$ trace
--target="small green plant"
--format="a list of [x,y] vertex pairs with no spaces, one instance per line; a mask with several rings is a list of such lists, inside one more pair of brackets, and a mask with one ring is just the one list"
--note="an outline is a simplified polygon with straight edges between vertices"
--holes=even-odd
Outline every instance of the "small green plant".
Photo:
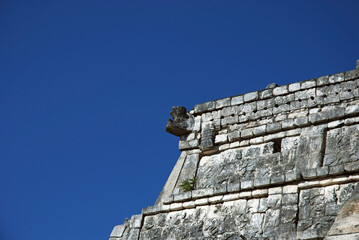
[[188,178],[182,181],[182,182],[180,186],[184,192],[186,192],[194,190],[196,188],[196,184],[198,179],[197,177],[192,177],[194,178]]

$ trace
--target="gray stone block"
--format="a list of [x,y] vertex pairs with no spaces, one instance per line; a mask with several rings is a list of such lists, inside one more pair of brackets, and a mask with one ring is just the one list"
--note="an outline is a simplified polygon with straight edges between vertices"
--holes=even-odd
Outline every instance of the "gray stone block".
[[245,181],[241,181],[240,183],[240,186],[242,190],[246,190],[253,189],[254,186],[253,181],[254,180],[249,180]]
[[339,73],[337,74],[336,74],[329,76],[329,83],[333,84],[334,83],[338,83],[344,81],[344,73]]
[[344,170],[347,172],[358,172],[359,170],[359,163],[357,160],[356,162],[344,163]]
[[278,84],[276,83],[271,83],[267,85],[265,89],[272,89],[278,87]]
[[309,119],[306,115],[305,117],[301,117],[295,118],[294,122],[294,126],[301,127],[308,126],[309,124]]
[[284,86],[277,87],[273,89],[273,95],[277,96],[280,95],[284,95],[288,93],[289,92],[288,89],[288,85],[284,85]]
[[302,82],[301,83],[301,89],[305,89],[312,88],[316,86],[316,81],[315,79],[313,80],[309,80]]
[[329,173],[329,168],[326,166],[322,167],[318,167],[317,170],[317,176],[327,176]]
[[285,175],[282,175],[278,176],[272,176],[270,179],[270,183],[273,184],[281,184],[285,182]]
[[345,109],[345,114],[347,117],[351,116],[355,116],[359,114],[359,105],[349,105],[351,106],[347,106]]
[[287,119],[283,121],[282,122],[282,129],[284,130],[293,129],[295,127],[294,120],[295,119]]
[[249,93],[243,95],[244,98],[244,102],[248,102],[253,101],[258,99],[259,95],[258,96],[258,91]]
[[352,71],[348,71],[344,73],[344,79],[346,80],[350,80],[354,79],[359,78],[359,71],[357,70],[350,70]]
[[299,82],[297,83],[289,84],[288,87],[289,92],[293,92],[301,90],[300,89],[300,83]]
[[231,98],[226,98],[222,99],[216,100],[215,106],[217,110],[218,109],[225,107],[230,106],[231,102]]
[[243,95],[239,95],[241,96],[236,96],[231,98],[231,104],[232,106],[242,104],[244,101]]
[[200,113],[213,110],[215,109],[215,102],[213,101],[209,101],[211,102],[200,103],[202,104],[195,105],[194,109],[195,113]]
[[110,235],[110,237],[122,237],[125,229],[125,225],[118,225],[114,227]]
[[344,166],[342,165],[339,165],[335,166],[330,166],[329,169],[329,175],[338,175],[344,173]]
[[265,134],[266,130],[266,125],[264,125],[257,127],[253,128],[253,135],[256,136],[260,136]]
[[306,170],[302,170],[301,173],[301,174],[303,178],[304,179],[308,180],[309,179],[313,179],[317,177],[317,174],[316,169],[304,169]]
[[267,89],[260,92],[260,99],[265,99],[273,97],[273,90],[271,89]]
[[206,150],[211,149],[214,145],[214,141],[211,139],[202,139],[200,146],[199,146],[201,150]]
[[195,198],[203,197],[212,196],[214,192],[214,189],[212,188],[206,188],[202,189],[197,189],[192,191],[192,197]]
[[216,195],[223,194],[227,193],[227,184],[218,184],[220,185],[215,185],[213,188],[213,194]]
[[240,190],[240,182],[236,182],[232,183],[228,183],[227,186],[227,191],[230,192],[236,192]]
[[317,80],[317,86],[319,86],[328,85],[329,83],[329,76],[321,76],[323,77],[319,77]]
[[319,113],[314,113],[309,116],[309,121],[313,124],[318,124],[322,123],[327,122],[328,118],[328,116],[326,112],[317,112]]
[[222,119],[221,120],[221,126],[225,127],[225,126],[233,124],[238,122],[238,115],[233,116],[227,117],[226,117]]
[[236,130],[234,131],[229,133],[228,136],[230,142],[232,142],[240,139],[241,132],[239,131],[241,130]]
[[280,131],[281,131],[282,127],[283,126],[279,123],[270,123],[272,124],[268,124],[266,130],[266,132],[270,133],[274,133]]
[[269,186],[270,184],[270,178],[268,177],[263,177],[261,178],[255,178],[253,184],[254,182],[254,186],[256,187],[260,187]]
[[173,195],[173,198],[175,202],[180,202],[190,200],[192,198],[191,191],[187,191],[189,192],[182,192],[178,194]]
[[294,193],[290,194],[284,194],[282,198],[282,204],[284,205],[288,205],[297,204],[298,202],[298,195],[297,193]]
[[253,129],[245,129],[241,131],[241,138],[246,139],[253,137]]

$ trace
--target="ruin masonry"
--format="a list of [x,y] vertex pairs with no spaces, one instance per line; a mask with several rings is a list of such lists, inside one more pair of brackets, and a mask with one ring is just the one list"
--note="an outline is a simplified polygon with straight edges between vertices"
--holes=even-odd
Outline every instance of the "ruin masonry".
[[[179,146],[181,154],[155,205],[143,209],[141,214],[132,216],[121,225],[115,226],[109,240],[184,239],[200,240],[219,239],[233,240],[266,239],[323,239],[332,240],[359,239],[359,190],[356,184],[359,180],[359,60],[357,69],[282,86],[270,84],[263,90],[203,103],[197,105],[189,112],[183,107],[173,107],[166,131],[180,137]],[[197,177],[196,189],[185,192],[180,186],[184,179]]]

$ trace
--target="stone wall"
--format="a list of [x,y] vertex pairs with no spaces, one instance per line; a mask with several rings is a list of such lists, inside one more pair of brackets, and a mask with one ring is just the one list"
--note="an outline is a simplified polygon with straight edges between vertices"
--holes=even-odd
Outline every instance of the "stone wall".
[[[333,223],[342,205],[349,199],[359,177],[359,69],[354,70],[282,86],[271,84],[263,90],[199,104],[189,111],[174,107],[166,130],[180,137],[179,148],[182,152],[155,205],[143,209],[142,213],[134,216],[123,224],[116,226],[111,234],[110,240],[137,239],[288,239],[324,239]],[[184,192],[179,186],[184,180],[195,176],[199,179],[194,191]]]

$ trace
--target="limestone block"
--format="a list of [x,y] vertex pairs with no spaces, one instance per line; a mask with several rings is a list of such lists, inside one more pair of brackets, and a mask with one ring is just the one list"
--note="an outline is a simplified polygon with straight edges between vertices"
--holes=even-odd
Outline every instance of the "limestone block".
[[240,198],[239,193],[235,193],[231,194],[227,194],[223,196],[223,201],[231,201],[236,200]]
[[193,129],[194,132],[199,132],[201,129],[201,118],[202,120],[201,116],[199,116],[195,117],[195,119]]
[[328,166],[322,166],[324,167],[319,167],[316,169],[317,173],[317,176],[327,176],[329,174],[329,170]]
[[257,187],[262,187],[270,185],[270,178],[268,177],[261,177],[263,178],[258,178],[254,179],[254,186]]
[[183,204],[181,203],[172,203],[170,206],[170,210],[172,211],[179,210],[183,209]]
[[218,184],[214,186],[213,189],[213,194],[217,195],[220,194],[225,194],[227,191],[227,185],[225,184]]
[[313,124],[319,124],[327,121],[328,120],[328,116],[326,112],[317,112],[319,113],[314,113],[309,116],[309,121]]
[[224,127],[228,125],[230,125],[238,122],[238,115],[233,115],[235,116],[224,117],[226,118],[221,119],[221,126]]
[[224,143],[228,141],[228,134],[223,134],[219,135],[216,135],[215,138],[215,143],[218,144]]
[[253,131],[253,129],[245,129],[241,131],[241,138],[246,139],[250,138],[254,136]]
[[294,119],[287,119],[283,121],[282,122],[282,128],[283,130],[292,129],[296,126],[295,125]]
[[301,171],[301,172],[303,179],[313,179],[317,177],[317,173],[315,168],[311,169],[305,169]]
[[352,71],[348,71],[344,73],[344,79],[347,80],[351,80],[357,78],[359,78],[359,71],[357,70],[350,70]]
[[233,116],[238,114],[240,108],[237,106],[229,106],[231,107],[226,107],[221,110],[219,114],[220,116],[218,117],[226,117]]
[[209,196],[213,195],[214,191],[214,189],[212,188],[207,188],[203,189],[197,189],[192,191],[192,196],[193,198],[197,198],[202,197]]
[[245,190],[252,189],[253,189],[254,186],[253,181],[253,180],[250,180],[246,181],[241,181],[240,183],[241,189]]
[[312,88],[316,86],[316,81],[315,79],[313,80],[309,80],[302,82],[301,83],[301,87],[302,91],[304,89]]
[[288,93],[288,86],[286,85],[278,87],[277,87],[273,89],[273,95],[277,96],[280,95],[284,95]]
[[255,136],[259,136],[263,135],[266,131],[266,126],[264,125],[261,126],[253,128],[253,135]]
[[244,98],[244,102],[248,102],[253,101],[258,99],[259,95],[258,96],[258,91],[249,93],[243,95]]
[[247,199],[252,197],[251,191],[243,191],[245,192],[240,192],[239,194],[239,198],[243,198]]
[[275,187],[273,188],[269,188],[268,191],[269,196],[270,195],[277,194],[281,194],[282,192],[282,187]]
[[339,73],[337,74],[336,74],[329,76],[329,83],[331,83],[331,84],[340,82],[344,81],[344,73]]
[[329,169],[329,175],[338,175],[344,173],[344,166],[342,165],[339,165],[335,166],[330,166]]
[[195,201],[187,201],[189,202],[184,202],[183,204],[183,208],[187,209],[192,208],[193,208],[197,205],[195,205]]
[[179,144],[179,150],[181,150],[181,151],[190,149],[197,148],[199,145],[199,140],[197,139],[193,139],[195,140],[187,141],[180,141]]
[[196,199],[195,202],[196,207],[197,206],[208,205],[208,200],[210,199],[206,198],[202,198],[200,199]]
[[139,215],[133,215],[131,218],[130,223],[130,227],[133,228],[140,228],[141,226],[142,218],[142,214],[137,214]]
[[258,137],[250,139],[250,145],[254,145],[259,144],[264,142],[264,140],[263,136],[259,137]]
[[329,84],[329,76],[324,76],[317,78],[317,86],[321,86]]
[[192,194],[191,196],[191,191],[187,191],[189,192],[182,192],[178,194],[174,194],[173,196],[173,200],[176,202],[180,202],[189,200],[190,198],[191,200]]
[[260,99],[265,99],[269,98],[273,96],[273,90],[271,89],[267,89],[260,92]]
[[228,183],[227,186],[227,191],[230,192],[236,192],[240,190],[240,182],[238,181],[239,182]]
[[223,144],[221,145],[220,145],[218,149],[220,150],[218,151],[223,151],[229,149],[230,148],[230,144]]
[[301,127],[308,126],[309,124],[309,118],[305,116],[306,117],[299,117],[294,119],[294,126]]
[[345,115],[348,116],[353,116],[358,114],[359,112],[359,105],[349,105],[351,106],[347,106],[345,109]]
[[266,189],[256,189],[258,190],[253,190],[252,193],[252,197],[260,197],[267,196],[268,194],[268,190]]
[[256,102],[252,102],[250,103],[246,103],[243,105],[242,106],[241,113],[244,114],[244,113],[247,114],[252,113],[252,112],[257,110],[257,106]]
[[194,108],[195,113],[200,113],[213,110],[215,109],[215,102],[213,101],[209,101],[211,102],[200,103],[202,104],[197,104]]
[[232,142],[240,139],[241,132],[239,131],[241,130],[237,130],[230,132],[228,135],[229,141]]
[[231,102],[231,98],[223,98],[225,99],[221,99],[217,100],[215,104],[217,110],[218,109],[225,107],[230,106]]
[[272,124],[268,124],[266,130],[266,132],[271,133],[272,133],[276,132],[281,131],[282,127],[283,126],[279,123],[270,123]]
[[344,170],[347,172],[355,172],[359,171],[359,162],[351,162],[349,163],[344,163]]
[[114,227],[110,235],[110,237],[122,237],[125,229],[125,226],[123,225],[118,225]]
[[231,104],[232,106],[242,104],[244,101],[243,95],[239,95],[241,96],[236,96],[231,98]]
[[285,182],[285,175],[282,175],[278,176],[272,176],[270,179],[270,183],[273,184],[281,184]]
[[288,205],[297,204],[298,202],[298,194],[296,193],[292,193],[288,194],[283,194],[282,200],[282,204],[284,205]]
[[294,193],[298,193],[298,185],[286,185],[288,186],[284,186],[283,189],[283,193],[286,194]]
[[299,82],[297,83],[289,84],[288,87],[289,92],[294,92],[300,90],[300,83]]
[[214,203],[219,203],[223,201],[223,195],[219,195],[221,196],[216,196],[210,197],[208,201],[213,204]]

